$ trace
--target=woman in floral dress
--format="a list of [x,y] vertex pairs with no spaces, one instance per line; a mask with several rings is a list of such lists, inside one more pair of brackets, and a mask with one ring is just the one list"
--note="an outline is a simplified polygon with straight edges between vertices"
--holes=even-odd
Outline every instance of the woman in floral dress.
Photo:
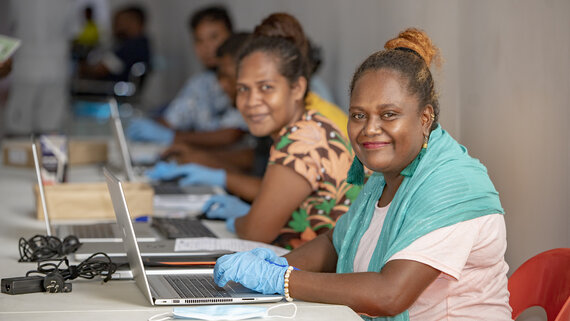
[[[277,36],[256,36],[242,51],[238,59],[237,94],[236,104],[254,136],[270,136],[273,140],[268,167],[261,182],[261,186],[257,186],[258,193],[250,207],[235,198],[222,197],[213,199],[210,203],[217,203],[217,208],[207,210],[207,216],[225,218],[229,229],[235,231],[240,238],[271,243],[289,248],[295,248],[332,228],[340,216],[346,212],[360,189],[345,182],[353,157],[352,149],[347,139],[337,125],[317,111],[307,109],[305,105],[309,78],[306,58],[292,40]],[[249,188],[247,179],[228,174],[226,186],[238,186]]]

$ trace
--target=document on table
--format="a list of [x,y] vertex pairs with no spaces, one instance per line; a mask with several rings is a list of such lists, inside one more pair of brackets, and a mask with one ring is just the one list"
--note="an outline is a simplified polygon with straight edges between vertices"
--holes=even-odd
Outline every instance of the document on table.
[[217,238],[204,237],[200,238],[177,238],[175,244],[175,251],[182,251],[205,250],[211,251],[224,250],[235,251],[235,252],[251,250],[258,247],[267,248],[273,250],[277,255],[281,256],[287,254],[289,250],[269,244],[246,240],[230,238]]
[[187,211],[191,213],[201,213],[203,207],[205,203],[212,195],[194,195],[188,194],[166,195],[155,195],[153,201],[154,207],[157,209],[180,210]]
[[20,45],[21,41],[18,39],[0,35],[0,63],[3,62],[9,58],[15,51]]

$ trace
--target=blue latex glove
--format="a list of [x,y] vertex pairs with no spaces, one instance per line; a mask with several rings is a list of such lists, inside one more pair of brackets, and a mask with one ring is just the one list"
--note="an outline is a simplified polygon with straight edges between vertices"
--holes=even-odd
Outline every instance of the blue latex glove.
[[256,248],[254,250],[221,256],[217,261],[214,270],[214,280],[221,288],[229,281],[233,281],[239,283],[248,288],[264,294],[271,294],[278,293],[284,296],[284,275],[288,267],[287,265],[275,264],[270,261],[271,258],[276,256],[274,252],[268,249],[262,248]]
[[230,195],[214,195],[206,201],[202,209],[202,210],[206,215],[207,218],[216,219],[214,218],[223,219],[234,219],[246,215],[250,209],[250,205],[243,201],[237,197]]
[[164,144],[170,144],[173,142],[175,133],[173,130],[161,125],[156,122],[149,119],[142,118],[138,118],[131,121],[129,126],[126,131],[126,134],[129,139],[135,141],[141,141],[154,142]]
[[172,180],[170,179],[181,178],[178,182],[180,186],[195,185],[205,185],[225,187],[226,183],[226,174],[224,170],[220,169],[215,169],[195,164],[189,164],[179,165],[175,162],[159,162],[151,169],[146,172],[146,175],[152,180]]

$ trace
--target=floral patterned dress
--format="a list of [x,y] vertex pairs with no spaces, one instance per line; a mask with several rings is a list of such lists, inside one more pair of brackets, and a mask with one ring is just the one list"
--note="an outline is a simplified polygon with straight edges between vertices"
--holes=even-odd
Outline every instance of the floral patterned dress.
[[281,230],[274,244],[288,248],[295,248],[332,228],[340,216],[346,212],[360,191],[360,187],[346,183],[346,177],[353,158],[353,151],[347,139],[342,135],[338,127],[327,118],[315,111],[307,110],[300,120],[282,129],[279,138],[272,147],[270,153],[269,165],[276,164],[282,165],[292,169],[306,179],[312,187],[312,193],[302,202],[297,210],[293,212],[290,220]]

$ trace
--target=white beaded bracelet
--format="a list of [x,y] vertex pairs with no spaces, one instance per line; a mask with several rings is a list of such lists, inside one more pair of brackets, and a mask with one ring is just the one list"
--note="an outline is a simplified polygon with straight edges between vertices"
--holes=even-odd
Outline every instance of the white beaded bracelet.
[[286,271],[284,277],[284,292],[286,301],[291,302],[293,301],[293,299],[289,294],[289,278],[292,271],[292,270],[296,269],[292,266],[289,266]]

